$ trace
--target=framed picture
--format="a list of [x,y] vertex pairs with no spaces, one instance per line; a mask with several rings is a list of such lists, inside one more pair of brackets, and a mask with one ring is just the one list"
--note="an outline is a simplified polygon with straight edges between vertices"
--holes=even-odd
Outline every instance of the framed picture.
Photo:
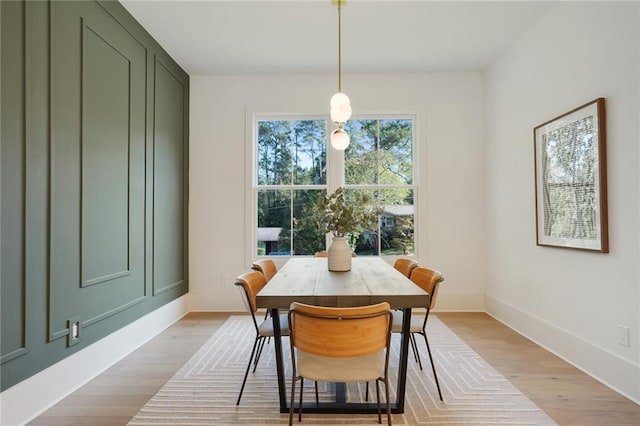
[[597,251],[605,253],[609,252],[608,239],[606,166],[605,98],[599,98],[534,128],[536,216],[537,245],[561,247]]

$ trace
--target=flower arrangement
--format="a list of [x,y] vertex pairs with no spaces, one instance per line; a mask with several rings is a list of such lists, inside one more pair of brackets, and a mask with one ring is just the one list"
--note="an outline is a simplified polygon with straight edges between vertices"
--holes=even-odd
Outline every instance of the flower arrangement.
[[358,234],[368,229],[376,228],[382,209],[373,204],[370,197],[365,194],[355,193],[347,199],[344,188],[339,186],[333,193],[325,195],[319,199],[312,212],[311,216],[306,219],[310,221],[326,233],[332,233],[334,237],[343,237],[347,234],[354,235]]

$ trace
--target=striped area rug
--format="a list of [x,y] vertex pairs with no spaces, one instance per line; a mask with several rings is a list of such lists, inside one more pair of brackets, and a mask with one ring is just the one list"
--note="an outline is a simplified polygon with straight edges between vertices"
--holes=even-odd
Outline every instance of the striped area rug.
[[[255,335],[250,316],[231,316],[155,396],[138,412],[128,425],[253,425],[288,424],[288,415],[279,413],[277,384],[273,343],[266,346],[255,374],[250,372],[240,406],[235,404]],[[418,340],[425,370],[421,371],[411,355],[409,359],[405,413],[393,415],[393,425],[555,425],[556,423],[497,372],[438,319],[435,314],[429,318],[428,332],[444,401],[439,400],[423,341]],[[377,415],[303,414],[302,425],[377,424]],[[391,361],[391,399],[395,400],[395,386],[400,336],[394,334]],[[347,398],[353,401],[364,401],[364,385],[348,385]],[[320,399],[330,401],[333,397],[331,386],[320,384]],[[283,351],[287,364],[286,379],[290,381],[290,369],[288,339],[283,339]],[[315,398],[312,383],[307,383],[305,388],[306,402]]]

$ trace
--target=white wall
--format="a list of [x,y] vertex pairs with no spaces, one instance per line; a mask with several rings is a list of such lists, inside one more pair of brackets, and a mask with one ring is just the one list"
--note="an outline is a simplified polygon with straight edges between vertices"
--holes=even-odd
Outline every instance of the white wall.
[[[483,76],[477,72],[456,74],[343,75],[344,89],[350,96],[355,115],[362,113],[415,113],[417,117],[416,130],[420,166],[419,215],[416,226],[419,230],[419,262],[440,269],[446,277],[439,296],[438,308],[449,310],[483,310],[483,297],[485,285],[483,163]],[[336,75],[307,74],[302,75],[248,76],[192,76],[190,83],[190,289],[192,310],[230,311],[243,309],[239,293],[233,284],[233,278],[249,269],[251,261],[245,232],[250,225],[246,220],[246,192],[250,186],[245,160],[250,153],[252,115],[258,113],[294,113],[328,114],[328,101],[337,88]]]
[[[640,221],[639,130],[639,4],[635,2],[622,3],[560,2],[521,39],[499,58],[487,73],[487,231],[488,273],[486,302],[488,312],[636,401],[640,401],[640,325],[639,302]],[[608,200],[610,250],[608,254],[536,246],[534,206],[533,127],[598,97],[606,97]],[[631,328],[631,347],[625,347],[618,344],[618,323]]]

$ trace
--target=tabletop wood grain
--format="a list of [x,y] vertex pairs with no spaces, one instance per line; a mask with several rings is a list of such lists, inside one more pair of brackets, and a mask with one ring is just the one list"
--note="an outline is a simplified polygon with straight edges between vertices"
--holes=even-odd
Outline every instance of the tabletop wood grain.
[[287,262],[257,295],[257,306],[261,308],[273,308],[288,309],[293,301],[315,305],[340,307],[363,306],[387,301],[394,308],[404,308],[425,307],[429,302],[429,295],[389,264],[379,257],[357,257],[352,260],[352,270],[345,272],[332,272],[327,269],[327,258],[292,258]]

